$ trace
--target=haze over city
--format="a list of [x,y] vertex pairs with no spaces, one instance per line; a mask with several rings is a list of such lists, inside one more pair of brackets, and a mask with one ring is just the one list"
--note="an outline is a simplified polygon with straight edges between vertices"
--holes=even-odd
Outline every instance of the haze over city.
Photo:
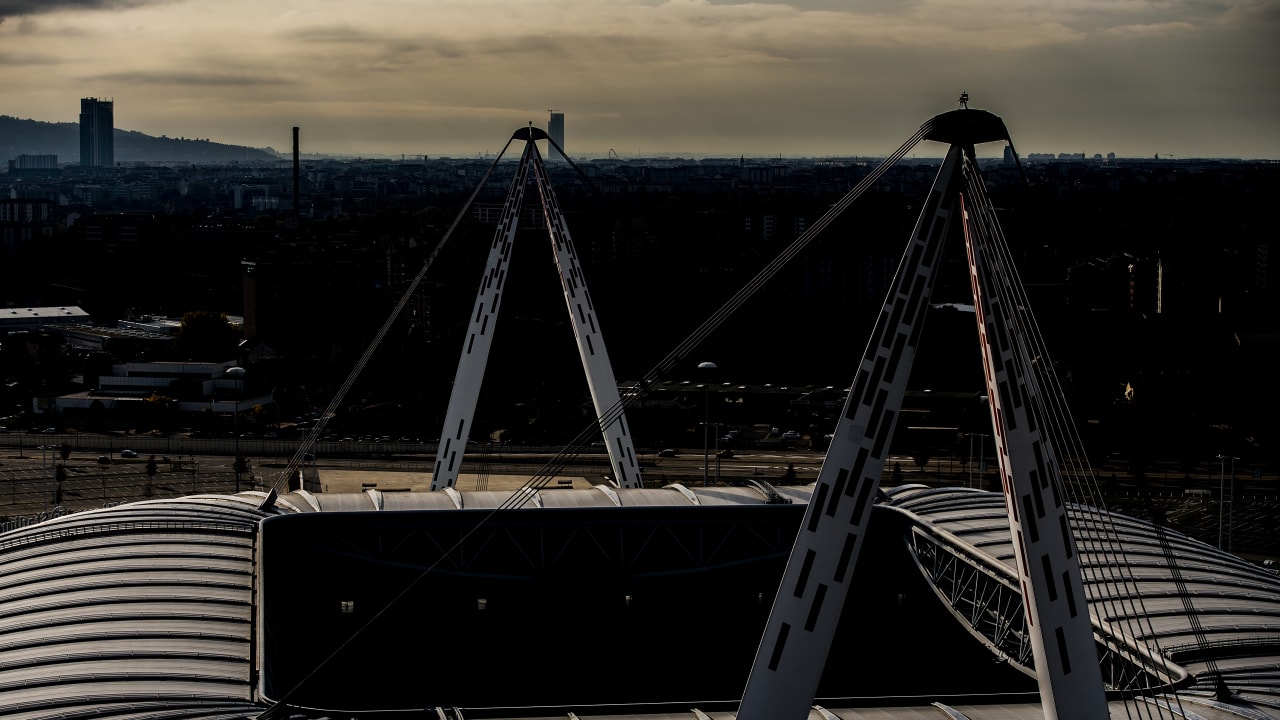
[[550,107],[566,113],[566,145],[572,157],[605,154],[883,155],[895,149],[925,118],[954,107],[959,92],[1006,119],[1019,152],[1115,153],[1120,156],[1280,158],[1276,118],[1280,110],[1280,6],[1264,0],[1191,0],[1038,2],[926,0],[912,2],[812,0],[770,4],[700,0],[466,0],[333,2],[326,0],[192,2],[184,0],[0,0],[0,79],[6,89],[3,113],[43,121],[75,122],[81,96],[115,100],[115,127],[159,135],[209,138],[219,142],[287,150],[292,126],[302,126],[304,153],[466,155],[498,151],[513,129],[531,121],[543,126]]

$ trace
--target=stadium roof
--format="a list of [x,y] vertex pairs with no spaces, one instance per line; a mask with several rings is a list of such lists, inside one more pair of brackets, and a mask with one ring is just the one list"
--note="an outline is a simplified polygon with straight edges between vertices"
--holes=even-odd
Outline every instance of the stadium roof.
[[[495,492],[369,493],[206,496],[140,502],[64,516],[0,535],[0,715],[11,720],[106,717],[128,720],[253,719],[269,708],[256,694],[259,628],[257,559],[260,521],[275,515],[322,512],[360,512],[497,507],[509,495]],[[1072,517],[1098,635],[1145,649],[1175,681],[1183,669],[1194,677],[1179,694],[1185,717],[1280,719],[1280,577],[1212,547],[1130,518],[1077,508]],[[964,572],[934,573],[938,568],[971,569],[997,584],[1012,580],[1013,557],[1001,495],[976,490],[906,486],[887,490],[881,506],[906,517],[919,566],[962,623],[968,606],[947,580],[968,577]],[[525,513],[548,507],[584,507],[765,504],[778,498],[805,503],[813,488],[752,488],[671,488],[630,491],[610,489],[544,491],[525,505]],[[813,710],[813,718],[1017,718],[1041,716],[1035,702],[980,703],[939,699],[944,704],[880,708],[844,706]],[[1214,665],[1235,693],[1231,703],[1216,701],[1207,670]],[[681,708],[662,717],[731,718],[730,712]],[[597,708],[592,718],[655,717]],[[1016,649],[992,641],[992,651],[1019,663]],[[546,717],[573,717],[563,708]],[[1124,717],[1124,710],[1113,703],[1113,717]],[[976,622],[970,631],[980,637],[984,628]],[[1100,532],[1113,526],[1116,540]]]

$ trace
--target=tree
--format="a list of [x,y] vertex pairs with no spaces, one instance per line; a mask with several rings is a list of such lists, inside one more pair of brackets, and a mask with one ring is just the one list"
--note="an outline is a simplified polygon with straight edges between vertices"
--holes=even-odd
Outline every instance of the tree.
[[[139,419],[140,425],[144,425],[150,429],[157,429],[167,432],[172,431],[177,422],[178,414],[178,405],[176,400],[172,397],[153,392],[146,400],[142,409],[142,415]],[[139,427],[140,431],[144,427]]]
[[918,449],[913,455],[913,460],[918,467],[920,472],[923,472],[931,459],[931,452],[927,449]]
[[155,455],[150,455],[146,464],[147,483],[145,489],[145,497],[152,497],[153,493],[153,483],[154,477],[158,470]]
[[63,493],[63,485],[67,475],[65,464],[59,464],[55,470],[55,482],[54,505],[61,505]]
[[106,415],[106,408],[103,402],[99,399],[95,399],[90,405],[86,412],[86,424],[90,429],[97,430],[102,429]]
[[184,314],[179,333],[176,339],[176,347],[178,355],[181,359],[196,361],[222,361],[235,357],[239,333],[225,313],[212,311],[192,311]]

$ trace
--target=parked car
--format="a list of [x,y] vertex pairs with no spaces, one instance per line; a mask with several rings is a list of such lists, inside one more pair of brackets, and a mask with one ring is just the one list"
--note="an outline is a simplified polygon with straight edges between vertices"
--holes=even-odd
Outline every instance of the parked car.
[[661,450],[657,453],[659,457],[675,457],[677,453],[675,449],[670,448],[666,448]]
[[138,458],[138,453],[130,449],[124,449],[119,453],[122,458]]
[[97,458],[98,464],[103,465],[108,465],[112,463],[110,456],[106,455],[102,455]]

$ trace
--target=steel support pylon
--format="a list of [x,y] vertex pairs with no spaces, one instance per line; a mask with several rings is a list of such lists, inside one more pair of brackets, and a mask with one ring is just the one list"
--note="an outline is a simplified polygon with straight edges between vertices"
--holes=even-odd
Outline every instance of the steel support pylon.
[[954,208],[962,148],[952,146],[939,172],[901,260],[885,304],[872,333],[826,455],[771,612],[737,716],[739,720],[800,720],[808,716],[848,591],[901,406],[935,276],[936,266]]
[[[1031,365],[1040,360],[1029,355],[1022,339],[1032,332],[1021,324],[1025,314],[1011,306],[1020,302],[1007,269],[996,268],[985,235],[977,232],[962,196],[961,205],[966,249],[998,462],[1040,694],[1046,720],[1069,718],[1084,720],[1109,717],[1099,661],[1074,542],[1067,515],[1058,463],[1052,444],[1043,432],[1043,390]],[[981,182],[976,169],[966,165],[969,183]]]
[[432,491],[456,486],[495,330],[529,176],[534,175],[567,306],[595,410],[608,451],[615,484],[625,488],[642,488],[642,480],[634,445],[620,402],[617,386],[591,297],[565,222],[534,141],[546,135],[529,129],[516,133],[527,140],[515,178],[506,199],[500,221],[495,233],[458,365],[432,477]]
[[[962,214],[965,189],[975,173],[974,144],[1009,138],[1001,120],[987,112],[960,110],[933,118],[927,138],[951,145],[914,229],[856,375],[805,514],[760,645],[737,716],[738,720],[801,720],[808,716],[852,579],[911,370],[943,243],[952,218]],[[1051,449],[1038,433],[1038,420],[1026,406],[1038,396],[1034,377],[1012,357],[1018,342],[999,315],[1013,309],[991,304],[990,282],[1008,283],[1009,277],[976,279],[987,272],[981,264],[970,267],[980,328],[989,330],[981,338],[995,433],[1000,439],[1002,477],[1023,580],[1023,594],[1046,718],[1090,719],[1109,717],[1091,627],[1055,465]],[[866,622],[864,618],[845,618],[845,622]]]

